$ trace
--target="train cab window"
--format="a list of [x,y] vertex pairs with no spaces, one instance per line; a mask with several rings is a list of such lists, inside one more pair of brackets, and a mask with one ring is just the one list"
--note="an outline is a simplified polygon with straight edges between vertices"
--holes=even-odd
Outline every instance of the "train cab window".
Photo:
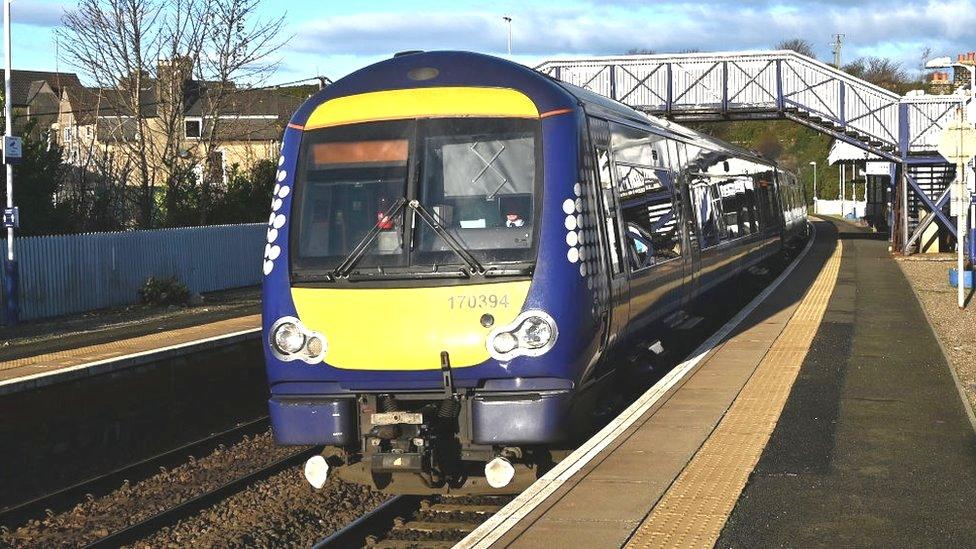
[[[423,152],[419,189],[420,202],[436,215],[441,224],[468,250],[484,261],[516,261],[529,259],[528,251],[533,247],[533,230],[535,219],[535,193],[538,179],[536,157],[538,124],[527,120],[440,119],[425,121],[421,127]],[[457,260],[447,243],[430,227],[424,224],[417,228],[415,254],[418,263],[429,264]]]
[[396,256],[402,251],[402,240],[400,236],[401,219],[384,216],[406,192],[413,124],[400,121],[363,124],[342,129],[330,128],[309,132],[300,155],[300,168],[297,175],[296,210],[292,213],[295,230],[291,232],[294,245],[293,267],[297,270],[329,269],[338,265],[378,222],[382,232],[374,239],[361,264],[366,265],[392,265],[400,263]]
[[658,170],[648,167],[617,164],[618,181],[620,182],[620,203],[625,232],[629,262],[632,271],[643,269],[664,261],[680,257],[682,241],[675,201],[675,190],[672,173],[666,170]]

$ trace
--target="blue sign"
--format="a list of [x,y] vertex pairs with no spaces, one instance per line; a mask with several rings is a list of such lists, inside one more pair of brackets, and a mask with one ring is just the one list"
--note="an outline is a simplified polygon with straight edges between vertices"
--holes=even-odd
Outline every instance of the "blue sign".
[[12,208],[5,208],[3,211],[3,215],[2,220],[4,228],[12,228],[16,229],[19,228],[19,207],[14,207]]

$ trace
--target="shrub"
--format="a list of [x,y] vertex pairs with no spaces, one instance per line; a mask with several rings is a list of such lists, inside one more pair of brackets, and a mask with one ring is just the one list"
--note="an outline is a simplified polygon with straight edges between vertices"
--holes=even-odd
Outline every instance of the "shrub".
[[161,278],[149,277],[139,290],[140,299],[144,303],[155,305],[177,305],[186,304],[190,297],[190,293],[186,286],[175,277]]

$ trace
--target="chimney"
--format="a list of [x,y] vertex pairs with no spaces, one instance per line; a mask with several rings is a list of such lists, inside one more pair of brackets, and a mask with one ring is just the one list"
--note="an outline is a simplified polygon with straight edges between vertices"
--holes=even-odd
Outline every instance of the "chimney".
[[158,99],[161,109],[173,108],[181,111],[185,107],[184,103],[187,90],[192,79],[193,64],[191,59],[187,57],[177,57],[169,59],[160,59],[157,64],[157,76],[156,74]]

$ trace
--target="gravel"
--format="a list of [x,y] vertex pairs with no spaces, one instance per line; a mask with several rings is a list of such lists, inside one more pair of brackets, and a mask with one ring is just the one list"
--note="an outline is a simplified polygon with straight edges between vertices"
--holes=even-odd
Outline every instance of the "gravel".
[[899,265],[918,295],[925,311],[967,396],[970,406],[976,409],[976,299],[971,299],[966,308],[961,310],[957,305],[957,289],[948,285],[948,270],[954,264],[941,260],[932,261],[914,260],[912,261],[899,261]]
[[303,478],[300,470],[294,469],[281,472],[172,527],[162,529],[151,537],[134,545],[139,548],[182,547],[308,547],[373,509],[390,496],[372,491],[367,487],[331,480],[319,491],[313,490]]
[[[255,470],[294,453],[297,448],[276,446],[269,431],[252,437],[245,437],[239,442],[226,448],[220,447],[205,457],[190,460],[170,470],[161,469],[160,473],[132,485],[127,481],[118,489],[102,497],[89,497],[66,512],[31,521],[16,530],[0,530],[0,547],[47,547],[84,545]],[[199,535],[211,535],[207,539],[224,541],[211,534],[225,528],[230,540],[246,529],[265,523],[266,528],[256,530],[273,532],[305,523],[323,530],[324,525],[338,524],[339,517],[364,513],[363,502],[377,503],[383,499],[357,487],[333,485],[319,494],[312,494],[297,469],[286,471],[231,498],[234,506],[227,508],[227,501],[173,529],[171,537],[164,536],[153,542],[152,546],[167,546],[171,540],[182,547]],[[339,509],[334,518],[323,518],[311,510],[317,504],[326,509]],[[271,543],[274,537],[252,538],[244,544]]]

